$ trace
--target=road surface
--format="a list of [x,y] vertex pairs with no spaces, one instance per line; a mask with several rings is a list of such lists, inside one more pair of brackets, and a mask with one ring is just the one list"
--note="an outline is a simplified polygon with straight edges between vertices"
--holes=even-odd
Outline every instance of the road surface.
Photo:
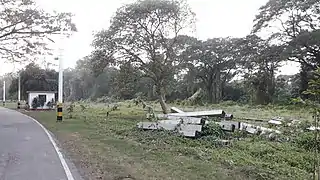
[[32,119],[18,112],[0,107],[0,180],[79,180],[74,176],[73,169],[70,168],[69,162],[64,159],[59,150],[57,153],[55,143],[52,143],[52,139],[39,124]]

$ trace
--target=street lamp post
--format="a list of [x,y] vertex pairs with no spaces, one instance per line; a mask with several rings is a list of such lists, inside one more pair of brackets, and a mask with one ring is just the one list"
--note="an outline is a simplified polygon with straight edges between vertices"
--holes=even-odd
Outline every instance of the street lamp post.
[[5,106],[6,96],[6,89],[5,91],[6,87],[5,81],[3,81],[3,106]]
[[18,83],[18,109],[20,109],[20,108],[21,102],[20,104],[21,98],[21,76],[19,72]]
[[[59,64],[59,72],[58,89],[58,97],[57,114],[57,121],[62,121],[63,117],[62,113],[63,111],[63,65],[62,52],[63,50],[61,46],[59,49],[59,58],[58,56]],[[61,44],[62,42],[63,34],[61,29],[60,35],[61,37]]]

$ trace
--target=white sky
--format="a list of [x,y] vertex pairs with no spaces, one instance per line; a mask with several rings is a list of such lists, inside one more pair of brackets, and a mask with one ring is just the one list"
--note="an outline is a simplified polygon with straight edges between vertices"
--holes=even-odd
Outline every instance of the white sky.
[[[133,0],[59,0],[37,0],[40,6],[48,10],[66,11],[75,14],[74,21],[79,31],[70,38],[64,41],[63,46],[64,50],[63,55],[65,68],[74,66],[77,60],[89,54],[92,51],[90,46],[93,37],[92,35],[94,31],[97,31],[103,28],[107,28],[111,17],[119,7],[125,3],[132,2]],[[254,18],[258,11],[259,7],[265,4],[268,0],[187,0],[192,9],[196,14],[197,21],[195,37],[205,40],[206,38],[233,36],[234,37],[243,37],[250,33]],[[2,64],[0,67],[0,75],[9,72],[15,71],[20,68],[19,64],[14,65],[10,64]],[[293,74],[297,73],[299,69],[294,65],[290,64],[283,67],[280,71],[284,74]],[[47,61],[52,59],[55,57],[45,57]]]

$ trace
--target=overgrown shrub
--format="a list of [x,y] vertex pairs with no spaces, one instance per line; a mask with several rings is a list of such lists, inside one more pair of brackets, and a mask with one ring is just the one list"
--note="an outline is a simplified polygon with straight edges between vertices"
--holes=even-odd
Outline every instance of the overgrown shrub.
[[[314,132],[304,132],[299,134],[298,134],[293,140],[294,143],[298,145],[298,146],[303,148],[307,150],[308,151],[313,151],[317,145],[318,144],[320,144],[320,140],[318,138],[317,142],[315,139],[315,135]],[[318,146],[318,150],[320,150],[319,145]]]
[[211,123],[204,125],[203,128],[201,135],[204,136],[212,136],[220,138],[222,138],[226,137],[226,134],[218,124],[214,123]]
[[75,105],[72,103],[71,104],[67,106],[66,111],[67,109],[68,118],[71,118],[69,119],[73,118],[72,112],[73,114]]
[[38,97],[35,97],[33,100],[31,105],[33,109],[35,109],[39,107],[40,107],[40,103]]

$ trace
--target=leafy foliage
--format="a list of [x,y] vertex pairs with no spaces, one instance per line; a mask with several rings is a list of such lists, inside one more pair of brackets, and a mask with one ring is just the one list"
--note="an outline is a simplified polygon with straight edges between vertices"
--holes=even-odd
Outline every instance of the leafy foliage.
[[257,32],[270,29],[274,25],[281,27],[279,31],[274,31],[269,38],[279,42],[285,46],[284,53],[288,60],[298,62],[302,65],[301,82],[302,83],[301,92],[309,88],[307,83],[310,78],[307,73],[316,69],[320,64],[319,53],[320,55],[319,42],[319,20],[320,14],[319,9],[320,5],[319,1],[313,0],[307,1],[285,0],[281,0],[277,1],[273,0],[269,0],[268,3],[260,8],[260,13],[256,17],[255,24],[253,32]]
[[117,64],[124,62],[129,62],[143,73],[144,76],[152,79],[163,110],[166,114],[167,110],[165,102],[165,96],[164,91],[168,84],[168,80],[178,71],[182,61],[178,61],[177,57],[175,53],[178,35],[181,34],[181,31],[189,27],[193,24],[194,20],[193,15],[189,8],[183,1],[153,0],[143,0],[131,4],[125,5],[119,9],[111,21],[111,25],[108,30],[104,30],[96,34],[93,44],[98,49],[107,50],[112,52],[121,56],[122,57],[117,59]]
[[1,19],[0,36],[0,55],[5,59],[12,61],[21,61],[25,60],[27,55],[31,56],[38,54],[43,50],[47,50],[46,45],[52,40],[50,35],[58,34],[61,31],[76,31],[76,26],[71,21],[72,14],[68,13],[49,13],[37,7],[36,3],[32,0],[1,0],[1,11],[0,15]]
[[[57,91],[58,85],[58,73],[54,70],[47,69],[43,69],[39,66],[34,63],[30,63],[22,70],[15,76],[10,85],[9,92],[11,94],[17,94],[18,88],[18,77],[20,74],[21,80],[21,94],[23,99],[27,99],[27,91]],[[16,98],[15,96],[14,99]]]

